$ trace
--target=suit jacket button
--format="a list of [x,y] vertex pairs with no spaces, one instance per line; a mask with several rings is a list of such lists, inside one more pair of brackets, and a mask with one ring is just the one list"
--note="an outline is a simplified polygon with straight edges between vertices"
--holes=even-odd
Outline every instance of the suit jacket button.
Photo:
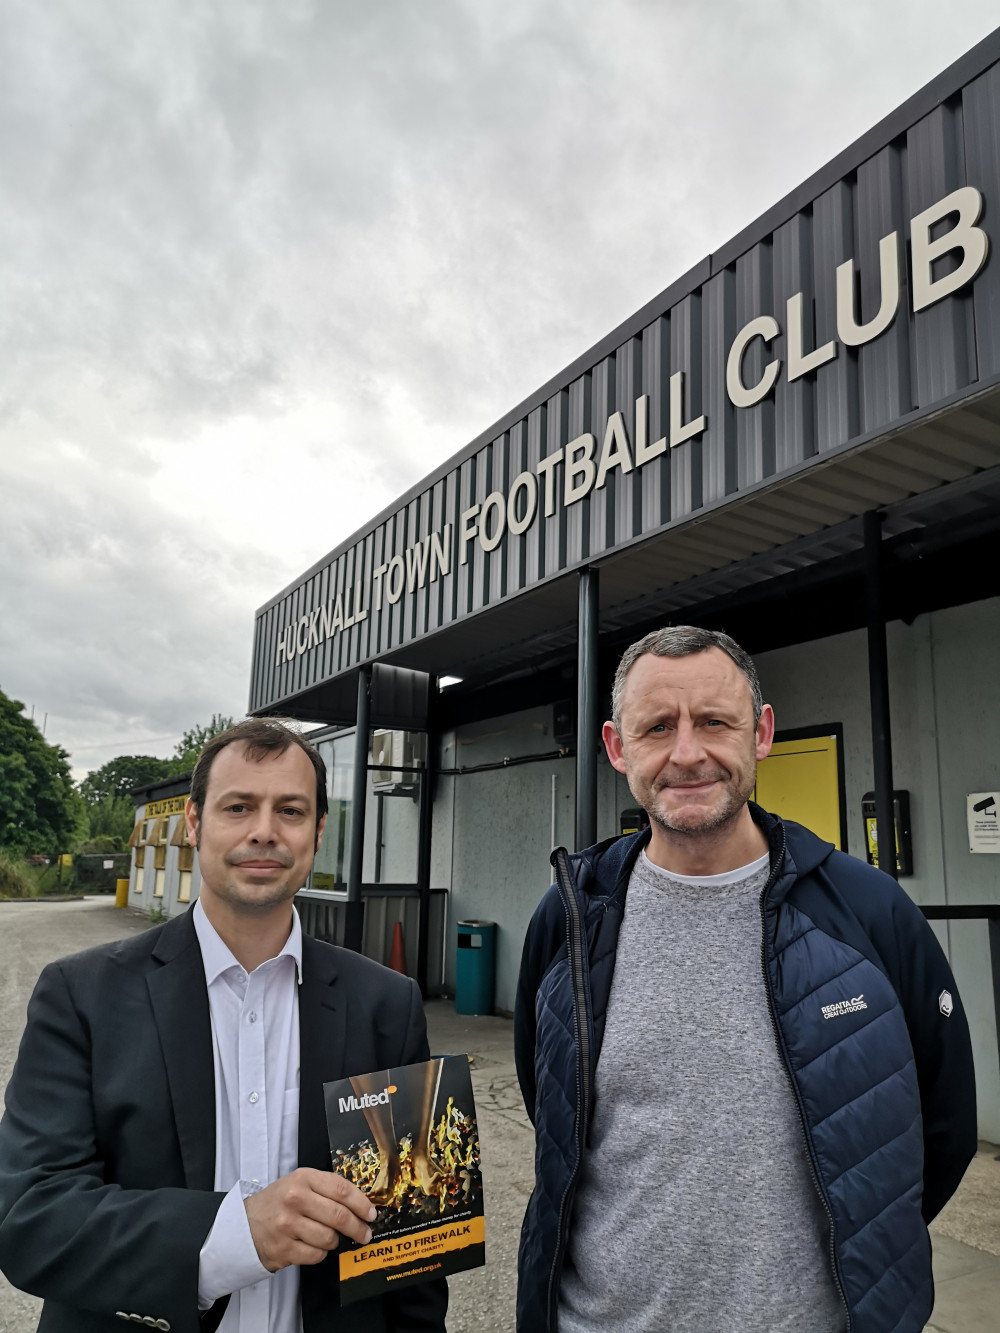
[[165,1319],[160,1318],[155,1321],[155,1327],[163,1333],[170,1333],[171,1326],[169,1322]]
[[141,1319],[143,1324],[149,1327],[156,1328],[157,1326],[157,1320],[150,1316],[145,1316]]

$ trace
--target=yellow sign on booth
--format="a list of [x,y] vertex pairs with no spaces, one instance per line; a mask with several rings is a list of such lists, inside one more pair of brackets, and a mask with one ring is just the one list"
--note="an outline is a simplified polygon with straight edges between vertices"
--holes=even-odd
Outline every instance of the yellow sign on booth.
[[821,735],[807,738],[774,742],[769,757],[758,764],[754,799],[766,810],[802,824],[842,851],[839,771],[837,736]]
[[146,803],[145,814],[146,819],[184,813],[188,795],[180,795]]

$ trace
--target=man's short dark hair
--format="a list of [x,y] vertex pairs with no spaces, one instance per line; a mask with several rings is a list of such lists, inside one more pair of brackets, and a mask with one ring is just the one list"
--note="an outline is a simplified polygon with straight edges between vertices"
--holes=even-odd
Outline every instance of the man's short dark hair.
[[616,672],[612,692],[612,719],[615,727],[620,733],[621,723],[621,709],[626,680],[632,668],[641,656],[648,654],[678,658],[700,653],[714,647],[726,653],[748,681],[752,697],[755,727],[759,720],[763,705],[763,697],[757,672],[753,661],[743,648],[724,632],[708,630],[693,626],[670,626],[651,632],[628,647],[623,655]]
[[319,752],[289,723],[281,719],[267,718],[248,718],[219,733],[208,741],[200,753],[192,774],[190,797],[200,819],[204,806],[211,767],[218,753],[231,743],[244,742],[246,746],[245,754],[247,759],[257,762],[272,754],[284,754],[293,743],[304,751],[315,770],[316,782],[316,812],[317,826],[328,811],[327,775],[325,762]]

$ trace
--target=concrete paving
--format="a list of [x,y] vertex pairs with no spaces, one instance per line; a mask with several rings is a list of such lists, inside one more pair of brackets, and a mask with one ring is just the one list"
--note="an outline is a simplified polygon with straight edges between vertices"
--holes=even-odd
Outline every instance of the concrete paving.
[[[533,1175],[533,1133],[522,1106],[514,1072],[511,1021],[500,1018],[459,1016],[448,1001],[432,1001],[426,1006],[431,1049],[434,1054],[470,1053],[481,1137],[487,1222],[486,1268],[452,1277],[449,1333],[507,1333],[514,1328],[517,1238]],[[1000,1149],[984,1144],[959,1192],[933,1227],[938,1299],[927,1333],[994,1333],[1000,1325],[1000,1166],[995,1159]],[[41,966],[52,958],[149,927],[145,919],[131,912],[115,910],[106,898],[74,903],[46,904],[0,904],[0,1085],[6,1084],[23,1024],[26,1002]],[[40,1303],[0,1280],[0,1333],[30,1333],[35,1327]]]

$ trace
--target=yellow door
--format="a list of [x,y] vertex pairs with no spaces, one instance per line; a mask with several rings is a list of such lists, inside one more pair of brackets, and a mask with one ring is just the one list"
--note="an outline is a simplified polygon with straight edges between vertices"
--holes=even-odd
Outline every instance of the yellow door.
[[837,736],[821,735],[808,738],[775,742],[767,759],[758,764],[754,799],[766,810],[802,824],[821,838],[841,849],[841,815]]

